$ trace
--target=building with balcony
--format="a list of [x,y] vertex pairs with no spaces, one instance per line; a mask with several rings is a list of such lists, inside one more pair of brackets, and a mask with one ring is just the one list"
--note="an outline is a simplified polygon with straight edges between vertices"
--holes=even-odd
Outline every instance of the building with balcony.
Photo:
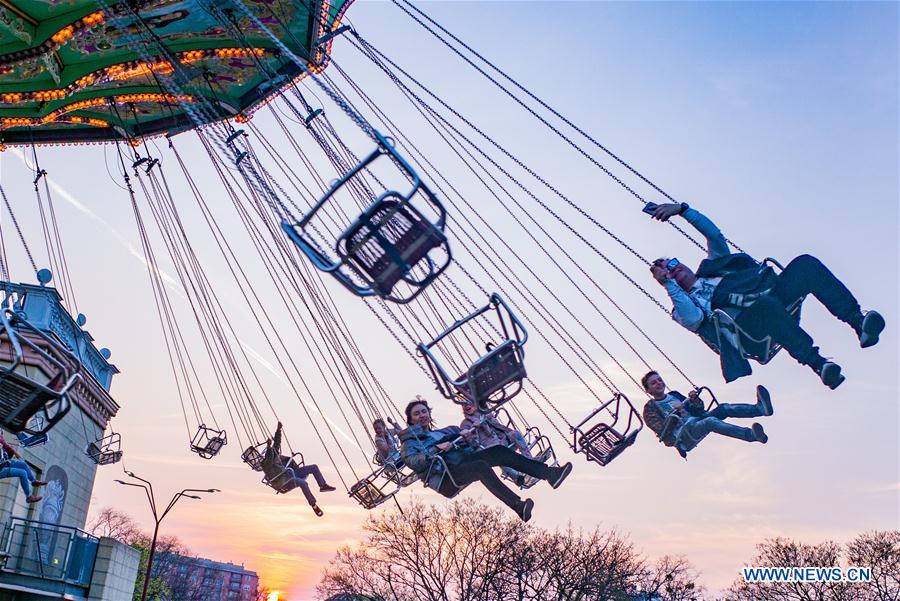
[[[34,382],[49,383],[60,366],[77,376],[65,396],[67,411],[49,432],[46,443],[17,450],[45,486],[35,491],[44,497],[38,503],[28,504],[16,478],[0,480],[0,601],[58,599],[77,601],[124,601],[132,597],[140,555],[137,550],[112,539],[94,537],[84,531],[98,462],[87,453],[89,445],[102,438],[109,421],[120,408],[108,393],[113,376],[118,370],[109,361],[109,351],[97,350],[81,316],[76,320],[62,307],[60,295],[52,287],[0,282],[0,311],[4,311],[4,324],[0,331],[0,385],[0,410],[5,424],[11,424],[10,415],[21,400],[14,396],[21,386],[6,386],[4,378],[21,374]],[[4,429],[4,438],[16,447],[16,434]],[[55,361],[51,346],[64,350],[63,358]],[[40,413],[34,420],[55,419],[54,415]],[[40,428],[40,422],[30,422],[33,428]]]

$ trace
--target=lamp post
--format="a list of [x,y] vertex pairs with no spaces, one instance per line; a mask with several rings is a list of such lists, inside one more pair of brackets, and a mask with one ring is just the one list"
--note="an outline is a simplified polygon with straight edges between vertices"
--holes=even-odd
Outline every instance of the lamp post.
[[141,597],[141,601],[146,601],[148,586],[150,580],[160,523],[172,509],[177,502],[183,497],[195,499],[201,499],[202,497],[186,493],[213,493],[220,492],[219,489],[184,489],[180,492],[175,494],[162,513],[158,512],[152,485],[149,481],[137,476],[132,472],[125,470],[126,475],[142,482],[144,484],[138,484],[115,479],[115,482],[122,485],[142,488],[147,496],[155,524],[148,557],[144,583]]

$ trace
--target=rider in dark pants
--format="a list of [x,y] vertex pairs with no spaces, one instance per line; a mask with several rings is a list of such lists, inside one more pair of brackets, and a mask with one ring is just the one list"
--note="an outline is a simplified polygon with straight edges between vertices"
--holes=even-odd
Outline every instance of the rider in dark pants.
[[[875,311],[862,312],[856,299],[843,283],[815,257],[803,254],[791,261],[779,275],[767,267],[762,267],[747,254],[730,252],[726,239],[718,228],[705,216],[683,203],[659,205],[652,216],[664,222],[674,215],[681,215],[707,239],[708,254],[695,273],[677,259],[663,258],[655,260],[650,269],[655,279],[665,287],[673,303],[673,319],[711,343],[718,343],[724,338],[707,317],[718,308],[729,314],[740,328],[753,338],[760,339],[769,336],[800,363],[813,369],[828,387],[834,389],[844,381],[840,366],[822,356],[810,335],[805,332],[789,311],[790,306],[809,293],[818,299],[833,316],[849,325],[856,333],[863,348],[875,345],[885,325],[883,317]],[[742,357],[727,353],[727,349],[719,349],[726,382],[750,373],[749,364]]]

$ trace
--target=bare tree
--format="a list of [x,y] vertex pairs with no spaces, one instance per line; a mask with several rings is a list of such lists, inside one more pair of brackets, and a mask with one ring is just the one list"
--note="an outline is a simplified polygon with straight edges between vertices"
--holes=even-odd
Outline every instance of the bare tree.
[[759,567],[867,567],[872,569],[872,580],[868,583],[840,582],[745,582],[741,579],[735,582],[727,592],[725,599],[730,601],[897,601],[900,597],[900,531],[878,532],[862,533],[844,547],[830,541],[813,545],[800,543],[784,538],[769,539],[759,544],[752,565]]
[[900,531],[875,531],[863,533],[847,544],[847,559],[850,566],[868,567],[872,569],[871,580],[868,586],[859,586],[856,590],[865,590],[865,599],[884,601],[900,601]]
[[131,516],[121,511],[111,507],[104,507],[100,511],[88,524],[87,529],[93,536],[112,538],[129,545],[136,540],[142,534],[139,528]]
[[646,569],[640,580],[640,589],[647,598],[663,601],[690,601],[704,598],[705,588],[699,584],[699,578],[697,572],[684,556],[664,556]]
[[[651,571],[665,568],[650,568],[627,538],[615,532],[586,532],[570,528],[552,533],[520,522],[497,509],[479,504],[456,502],[441,508],[414,503],[403,513],[391,511],[372,518],[364,525],[366,539],[355,548],[342,547],[324,573],[317,590],[320,598],[343,593],[376,595],[392,601],[535,601],[555,598],[560,601],[617,600],[631,599]],[[678,573],[678,583],[686,586],[693,572],[686,560],[680,558],[665,569]],[[672,596],[665,599],[689,599],[689,596]]]

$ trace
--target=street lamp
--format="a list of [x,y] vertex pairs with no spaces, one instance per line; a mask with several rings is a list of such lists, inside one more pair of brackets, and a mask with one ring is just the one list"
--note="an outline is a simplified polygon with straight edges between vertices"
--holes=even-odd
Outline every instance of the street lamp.
[[146,601],[147,592],[151,574],[160,523],[172,509],[177,502],[183,497],[201,500],[201,496],[186,493],[215,493],[221,490],[213,488],[205,489],[185,489],[174,495],[162,513],[158,513],[154,492],[151,483],[129,471],[125,470],[126,475],[142,482],[144,484],[138,484],[115,479],[116,483],[127,486],[142,488],[147,496],[155,524],[149,551],[141,601]]

